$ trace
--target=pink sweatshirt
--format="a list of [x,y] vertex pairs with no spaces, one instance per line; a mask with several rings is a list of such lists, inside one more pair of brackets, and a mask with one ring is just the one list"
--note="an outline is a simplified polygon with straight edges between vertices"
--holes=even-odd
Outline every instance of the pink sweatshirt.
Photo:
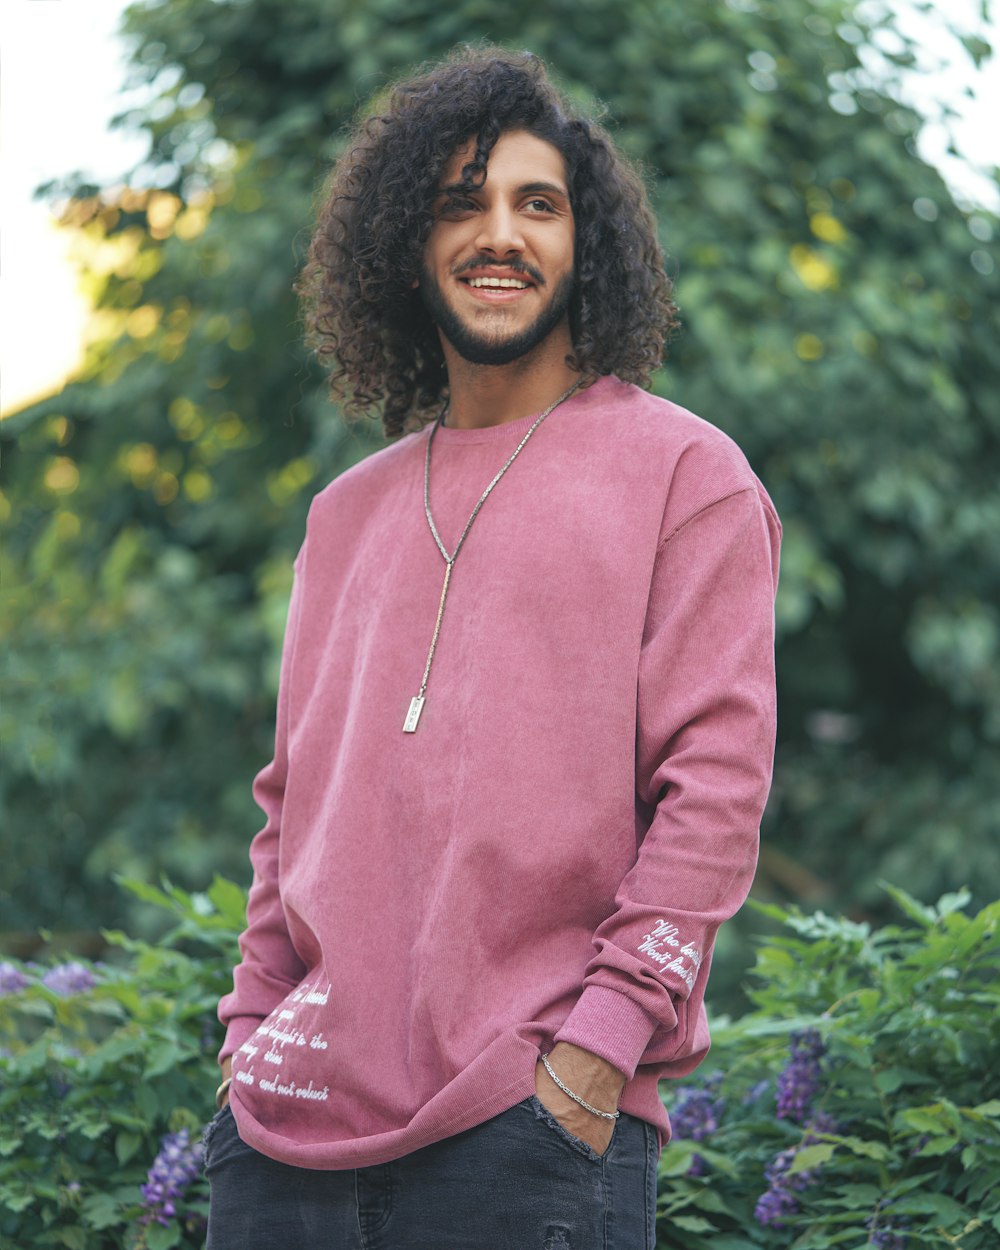
[[[256,778],[254,793],[268,820],[250,848],[255,873],[233,990],[219,1005],[233,1066],[232,1105],[242,1138],[287,1164],[333,1169],[383,1163],[498,1115],[533,1092],[538,1051],[564,1039],[606,1058],[629,1077],[619,1106],[670,1133],[656,1082],[694,1069],[710,1045],[703,1000],[715,932],[745,899],[755,868],[759,823],[770,783],[774,735],[773,606],[781,529],[772,504],[735,444],[722,432],[676,405],[607,376],[556,409],[538,428],[479,513],[455,565],[423,714],[415,734],[401,731],[411,697],[418,691],[438,607],[445,566],[423,516],[423,468],[428,429],[406,437],[344,473],[315,498],[299,558],[283,655],[274,758]],[[438,430],[433,447],[431,504],[442,541],[452,551],[478,497],[532,424],[531,417],[493,428]]]

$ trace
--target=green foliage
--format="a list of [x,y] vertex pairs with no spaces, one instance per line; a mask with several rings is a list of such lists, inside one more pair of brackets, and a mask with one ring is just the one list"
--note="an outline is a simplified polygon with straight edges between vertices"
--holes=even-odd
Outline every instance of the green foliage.
[[734,434],[773,495],[786,524],[779,604],[780,741],[760,891],[884,916],[880,874],[925,897],[959,885],[974,847],[979,902],[1000,893],[1000,846],[992,773],[1000,727],[1000,623],[997,608],[998,321],[995,216],[961,208],[914,147],[918,118],[897,101],[894,84],[909,55],[874,52],[893,18],[877,4],[836,0],[642,0],[623,9],[611,0],[441,4],[436,0],[299,0],[162,0],[129,9],[133,84],[146,84],[150,102],[122,120],[149,135],[150,155],[127,190],[62,183],[98,310],[87,365],[78,381],[6,422],[8,644],[12,670],[0,719],[7,765],[0,800],[8,834],[0,899],[6,929],[124,922],[111,870],[193,886],[215,871],[244,876],[246,843],[258,824],[248,780],[269,755],[277,653],[291,566],[312,492],[380,442],[371,428],[344,429],[303,349],[291,286],[308,237],[311,201],[356,109],[395,74],[466,39],[491,38],[547,57],[575,99],[604,102],[617,140],[646,167],[686,326],[657,389]]
[[122,956],[113,964],[71,965],[71,973],[93,988],[49,989],[42,979],[45,970],[27,965],[18,970],[28,986],[0,999],[0,1245],[23,1247],[67,1247],[71,1250],[155,1250],[202,1245],[207,1185],[200,1179],[187,1193],[176,1220],[144,1223],[140,1190],[165,1134],[187,1129],[196,1141],[211,1111],[221,1033],[215,1015],[219,997],[231,987],[231,970],[245,913],[245,893],[219,877],[205,894],[188,895],[173,886],[162,890],[136,882],[124,882],[137,898],[168,912],[174,925],[155,947],[117,931],[106,936]]
[[[1000,1078],[1000,902],[966,916],[967,891],[926,907],[898,889],[888,890],[909,921],[877,928],[824,914],[760,907],[784,932],[761,945],[754,974],[753,1010],[734,1023],[716,1022],[711,1069],[665,1091],[678,1134],[661,1156],[658,1245],[663,1250],[882,1248],[988,1250],[1000,1229]],[[156,947],[119,933],[109,935],[122,958],[114,965],[76,966],[97,981],[92,989],[60,994],[42,984],[40,967],[0,967],[0,1076],[0,1245],[94,1250],[162,1250],[200,1246],[208,1190],[202,1178],[190,1185],[173,1220],[144,1224],[140,1190],[166,1133],[186,1128],[196,1137],[210,1112],[220,1038],[214,1016],[218,996],[228,989],[246,902],[242,889],[218,878],[204,895],[126,882],[137,899],[169,914],[174,926]],[[824,1040],[817,1085],[802,1124],[776,1114],[776,1090],[787,1067],[789,1035],[816,1028]],[[774,1157],[784,1150],[797,1208],[777,1228],[754,1219]],[[683,1135],[686,1102],[705,1094],[715,1123],[707,1135]],[[11,993],[9,976],[17,970],[30,985]],[[906,1232],[903,1244],[887,1240],[894,1230]]]
[[[734,1023],[715,1027],[714,1073],[699,1074],[668,1094],[679,1134],[661,1156],[660,1246],[689,1250],[745,1250],[753,1246],[821,1250],[835,1246],[983,1250],[995,1246],[1000,1223],[1000,1070],[1000,903],[992,903],[974,916],[963,914],[969,891],[946,896],[934,907],[925,907],[894,887],[888,891],[910,922],[876,929],[841,918],[759,906],[784,932],[761,947],[753,974],[753,1010]],[[789,1081],[789,1032],[817,1029],[825,1046],[808,1112],[800,1121],[775,1115],[778,1081]],[[776,1226],[754,1218],[780,1151],[795,1208]],[[715,1127],[680,1138],[694,1099],[709,1102]]]

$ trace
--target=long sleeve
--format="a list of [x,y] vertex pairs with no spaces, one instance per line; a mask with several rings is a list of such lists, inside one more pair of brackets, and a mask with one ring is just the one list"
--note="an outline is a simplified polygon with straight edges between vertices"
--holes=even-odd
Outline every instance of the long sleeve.
[[275,748],[272,760],[258,773],[253,784],[253,795],[267,822],[251,843],[250,856],[254,875],[248,898],[247,925],[239,941],[241,961],[234,970],[234,990],[220,1000],[218,1016],[228,1031],[218,1059],[232,1055],[304,975],[305,969],[292,944],[279,892],[279,850],[284,793],[288,767],[288,735],[290,678],[298,627],[306,551],[304,545],[295,564],[296,569],[283,647],[276,718]]
[[583,992],[556,1037],[603,1056],[631,1078],[639,1062],[663,1062],[689,1052],[717,928],[743,905],[756,867],[760,820],[771,783],[775,727],[773,604],[777,583],[780,523],[764,492],[750,485],[700,509],[661,541],[653,576],[638,673],[636,755],[637,804],[652,817],[635,862],[617,890],[614,912],[595,931],[595,953],[585,972]]
[[[697,1067],[710,1044],[703,996],[715,933],[748,893],[770,775],[774,735],[773,607],[780,528],[768,497],[738,446],[723,431],[676,405],[608,376],[578,392],[541,425],[478,517],[454,576],[418,732],[403,733],[405,710],[424,669],[443,577],[439,551],[423,519],[428,429],[407,435],[339,475],[314,498],[297,570],[283,655],[274,758],[255,781],[255,795],[268,821],[251,846],[254,876],[234,990],[220,1004],[234,1077],[231,1104],[243,1141],[270,1157],[295,1166],[342,1169],[382,1164],[474,1127],[516,1105],[534,1090],[538,1055],[555,1037],[600,1054],[629,1076],[619,1105],[668,1137],[670,1128],[657,1084]],[[476,500],[537,419],[530,415],[495,427],[437,429],[433,450],[432,508],[441,533],[456,542]]]

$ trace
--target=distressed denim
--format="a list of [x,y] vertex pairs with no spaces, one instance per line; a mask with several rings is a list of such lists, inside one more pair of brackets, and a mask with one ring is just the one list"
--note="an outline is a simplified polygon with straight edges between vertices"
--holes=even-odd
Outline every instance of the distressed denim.
[[205,1170],[212,1187],[207,1250],[653,1250],[655,1241],[656,1172],[659,1149],[654,1127],[623,1112],[616,1124],[612,1141],[603,1156],[564,1129],[534,1095],[482,1124],[383,1165],[334,1171],[307,1170],[276,1162],[242,1143],[228,1106],[215,1116],[205,1132]]

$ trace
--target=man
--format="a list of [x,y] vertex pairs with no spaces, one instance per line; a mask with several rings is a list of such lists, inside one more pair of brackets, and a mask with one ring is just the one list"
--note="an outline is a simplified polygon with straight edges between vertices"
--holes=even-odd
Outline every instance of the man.
[[675,313],[641,182],[599,127],[569,109],[534,58],[489,49],[463,52],[394,90],[381,113],[363,122],[335,171],[303,283],[320,356],[333,361],[332,388],[358,408],[379,404],[392,445],[345,473],[315,499],[299,557],[283,657],[274,758],[254,783],[267,822],[250,849],[255,872],[233,992],[223,999],[222,1109],[207,1133],[211,1250],[323,1246],[482,1250],[654,1246],[656,1157],[670,1130],[656,1082],[691,1071],[709,1046],[703,1000],[714,934],[747,895],[771,768],[774,728],[773,609],[780,527],[768,497],[731,440],[701,419],[640,389],[658,363]]

